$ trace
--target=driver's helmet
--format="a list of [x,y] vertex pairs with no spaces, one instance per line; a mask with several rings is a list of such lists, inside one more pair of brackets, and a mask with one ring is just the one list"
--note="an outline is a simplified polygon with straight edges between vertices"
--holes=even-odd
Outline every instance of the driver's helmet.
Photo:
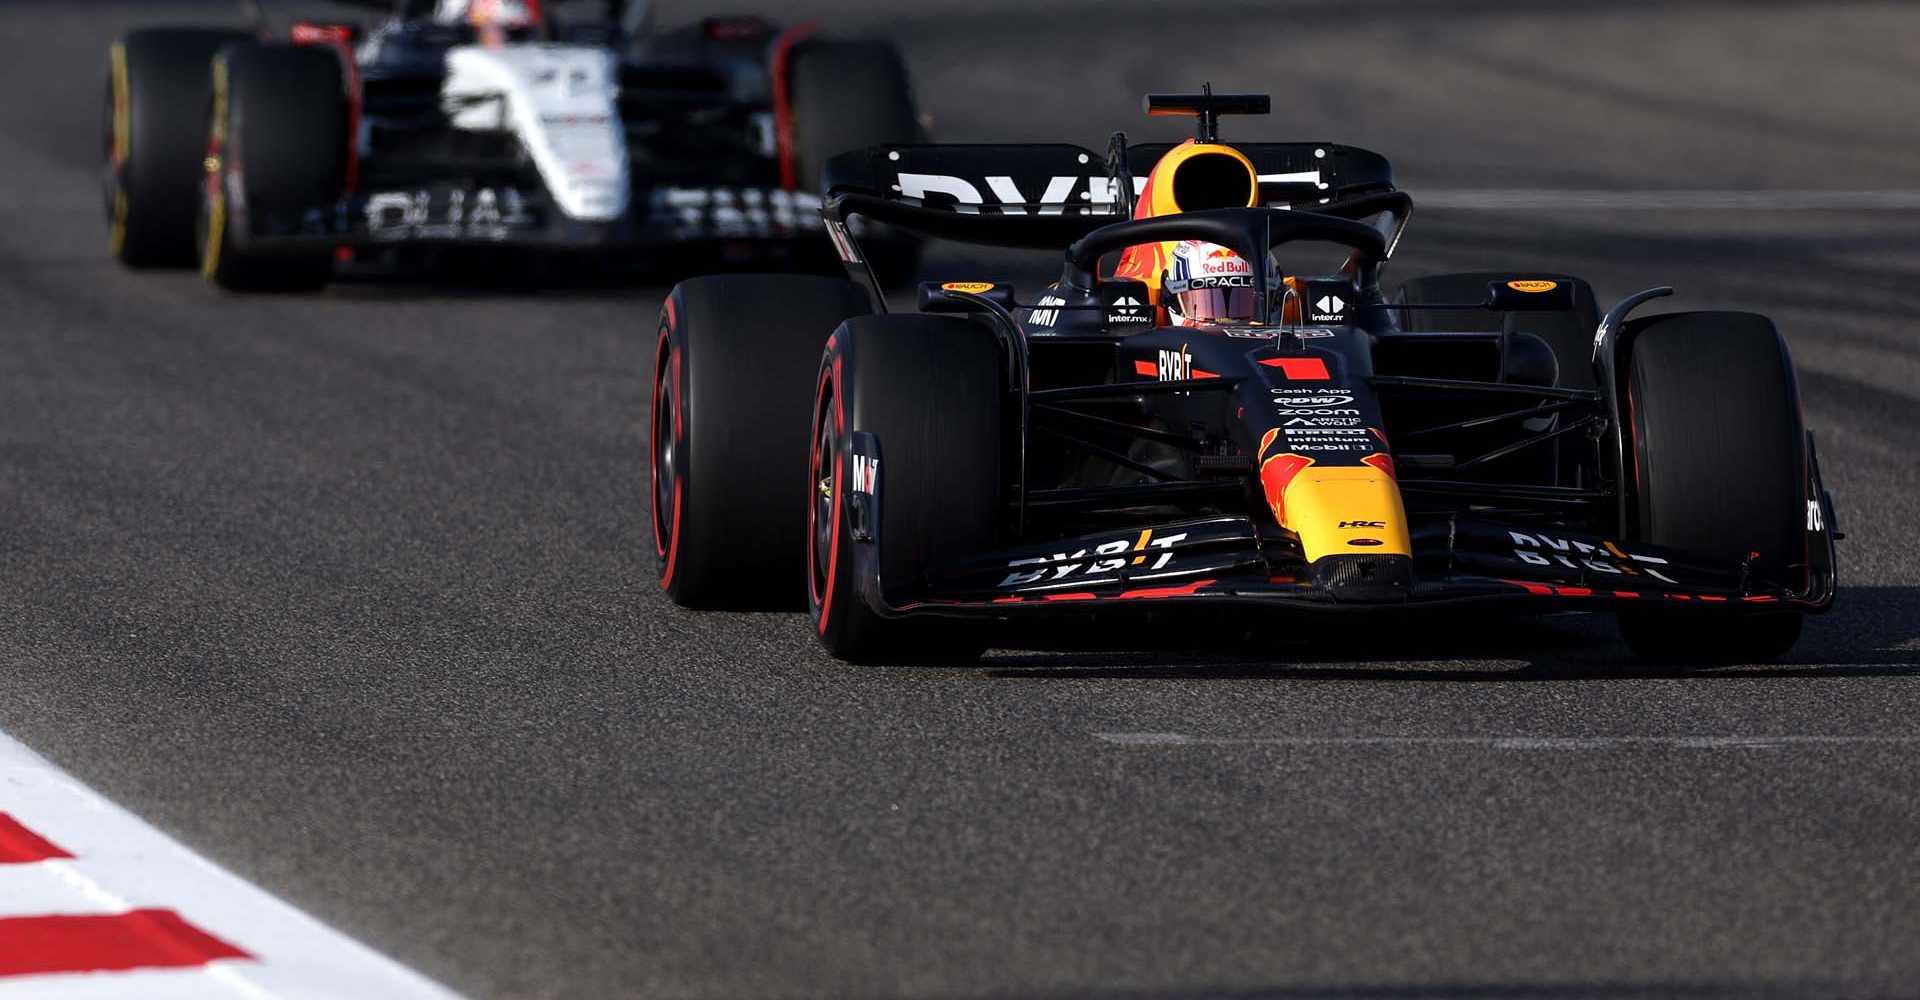
[[439,0],[435,14],[435,21],[445,24],[462,24],[478,28],[523,29],[538,26],[541,20],[540,0]]
[[1212,243],[1190,240],[1176,243],[1171,256],[1171,266],[1163,281],[1162,302],[1167,308],[1171,322],[1177,326],[1250,322],[1256,314],[1254,280],[1249,262],[1229,248]]

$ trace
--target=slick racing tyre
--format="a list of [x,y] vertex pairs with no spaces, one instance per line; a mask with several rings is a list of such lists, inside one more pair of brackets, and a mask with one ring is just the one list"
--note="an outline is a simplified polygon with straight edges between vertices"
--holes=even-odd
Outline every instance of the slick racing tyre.
[[[1751,555],[1752,580],[1797,588],[1807,569],[1808,454],[1794,374],[1785,342],[1767,318],[1742,312],[1692,312],[1645,317],[1627,324],[1621,335],[1629,355],[1627,433],[1637,539],[1735,563]],[[1801,613],[1713,614],[1678,606],[1623,610],[1618,617],[1623,636],[1639,659],[1663,663],[1736,663],[1769,661],[1788,652],[1801,634]]]
[[214,94],[207,126],[199,228],[201,273],[216,285],[235,292],[294,292],[319,290],[332,275],[333,249],[325,245],[293,251],[256,249],[239,236],[242,225],[257,229],[267,220],[294,227],[316,210],[331,210],[343,195],[348,147],[348,105],[340,56],[326,48],[283,45],[251,45],[227,48],[214,60]]
[[[977,658],[985,646],[961,624],[934,619],[888,620],[878,615],[856,589],[849,495],[858,473],[868,477],[879,503],[878,545],[882,588],[893,593],[922,579],[928,566],[942,558],[990,550],[1001,506],[1002,414],[1002,364],[995,336],[980,326],[952,317],[895,314],[852,319],[835,332],[820,363],[814,409],[808,532],[808,590],[814,627],[825,647],[837,658],[854,662],[957,661]],[[879,469],[858,468],[849,447],[858,431],[878,438]]]
[[699,609],[796,610],[804,606],[805,509],[801,492],[809,456],[812,377],[827,337],[845,320],[871,311],[865,291],[844,279],[780,275],[731,275],[690,279],[674,287],[663,311],[651,364],[649,492],[653,541],[663,589],[674,603]]
[[132,31],[111,46],[103,121],[104,189],[110,232],[110,251],[121,263],[134,267],[192,267],[196,261],[195,224],[205,145],[205,119],[210,98],[213,58],[222,47],[250,42],[250,35],[234,31],[192,28],[157,28]]
[[[826,162],[842,152],[872,146],[909,144],[921,141],[920,124],[905,64],[891,42],[817,40],[800,42],[787,67],[792,119],[792,155],[800,188],[817,191]],[[911,281],[918,273],[922,244],[914,235],[876,224],[864,226],[860,241],[877,279],[886,287],[900,287]]]
[[1466,331],[1531,333],[1552,348],[1557,376],[1552,383],[1565,388],[1592,389],[1596,386],[1592,368],[1593,342],[1601,316],[1590,285],[1577,277],[1533,272],[1471,272],[1427,276],[1410,280],[1401,286],[1398,302],[1410,305],[1425,303],[1468,303],[1485,301],[1489,282],[1544,278],[1571,284],[1574,294],[1574,309],[1569,312],[1529,312],[1499,313],[1481,310],[1407,310],[1399,314],[1402,329],[1408,332]]

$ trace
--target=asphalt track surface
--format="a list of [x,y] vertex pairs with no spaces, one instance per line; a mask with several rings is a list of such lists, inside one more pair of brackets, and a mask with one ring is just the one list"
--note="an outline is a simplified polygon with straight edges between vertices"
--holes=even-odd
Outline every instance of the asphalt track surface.
[[[661,290],[586,289],[544,294],[362,283],[291,301],[223,298],[183,274],[126,274],[107,262],[96,187],[97,107],[106,42],[126,24],[224,14],[227,7],[35,2],[0,7],[7,96],[0,118],[0,727],[191,846],[416,968],[476,997],[1254,998],[1258,997],[1920,995],[1920,580],[1913,526],[1920,521],[1920,212],[1858,210],[1439,209],[1417,215],[1398,274],[1522,264],[1586,274],[1607,299],[1656,282],[1680,285],[1678,305],[1768,311],[1790,336],[1842,523],[1845,591],[1786,664],[1693,673],[1631,673],[1605,620],[1478,623],[1422,635],[1364,630],[1248,649],[993,653],[978,669],[851,668],[820,654],[799,615],[689,615],[657,595],[642,506],[645,364]],[[1284,113],[1229,133],[1339,140],[1387,151],[1409,190],[1905,190],[1920,188],[1919,7],[1845,2],[1543,4],[1477,0],[1274,3],[1235,17],[1116,1],[939,6],[827,0],[834,23],[894,32],[947,139],[1102,139],[1113,126],[1164,135],[1135,114],[1140,92],[1198,85],[1274,91]]]

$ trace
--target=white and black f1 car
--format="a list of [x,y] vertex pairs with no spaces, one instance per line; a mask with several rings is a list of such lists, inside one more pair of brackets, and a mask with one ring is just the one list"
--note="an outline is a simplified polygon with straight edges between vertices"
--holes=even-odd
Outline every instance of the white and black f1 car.
[[[113,45],[105,118],[106,187],[113,254],[132,266],[200,266],[209,279],[232,290],[310,290],[329,280],[336,258],[397,259],[419,248],[473,247],[631,255],[688,268],[830,266],[834,257],[822,231],[816,182],[827,158],[848,148],[916,141],[922,132],[902,60],[886,41],[828,39],[807,25],[782,30],[756,17],[709,18],[680,30],[654,32],[623,0],[530,8],[534,20],[494,35],[448,11],[447,0],[347,0],[390,11],[376,26],[300,22],[272,41],[264,29],[152,28],[133,31]],[[917,263],[917,243],[893,237],[885,279],[906,281]]]
[[[1213,137],[1218,113],[1265,111],[1264,97],[1150,97],[1152,109],[1201,117],[1201,139],[1174,147],[1113,144],[1106,159],[1072,146],[891,146],[849,154],[829,165],[825,217],[853,279],[712,276],[680,284],[665,309],[655,351],[650,494],[662,585],[675,601],[697,607],[808,601],[819,637],[835,655],[855,660],[965,656],[981,649],[980,620],[1221,608],[1269,616],[1381,616],[1405,609],[1482,605],[1615,612],[1634,653],[1660,662],[1743,661],[1779,657],[1835,598],[1835,524],[1784,339],[1764,316],[1733,312],[1635,313],[1666,287],[1631,295],[1601,315],[1585,281],[1549,272],[1416,277],[1389,297],[1380,278],[1411,210],[1381,156],[1329,143],[1223,144]],[[848,221],[858,215],[963,241],[1067,249],[1061,278],[1027,305],[993,280],[923,284],[917,313],[887,312]],[[1100,266],[1107,254],[1197,240],[1244,260],[1253,313],[1241,322],[1170,325],[1152,282],[1115,277]],[[1313,245],[1337,248],[1335,273],[1307,277],[1282,266]]]

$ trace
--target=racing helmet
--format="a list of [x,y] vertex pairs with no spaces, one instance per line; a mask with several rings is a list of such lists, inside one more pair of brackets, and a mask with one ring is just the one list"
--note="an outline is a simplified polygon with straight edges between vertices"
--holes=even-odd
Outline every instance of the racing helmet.
[[540,0],[439,0],[434,19],[442,24],[463,24],[479,28],[523,29],[537,26],[541,21]]
[[1249,262],[1229,248],[1208,242],[1189,240],[1176,244],[1171,255],[1170,268],[1162,282],[1162,300],[1174,325],[1183,326],[1251,321],[1256,314],[1254,280]]

